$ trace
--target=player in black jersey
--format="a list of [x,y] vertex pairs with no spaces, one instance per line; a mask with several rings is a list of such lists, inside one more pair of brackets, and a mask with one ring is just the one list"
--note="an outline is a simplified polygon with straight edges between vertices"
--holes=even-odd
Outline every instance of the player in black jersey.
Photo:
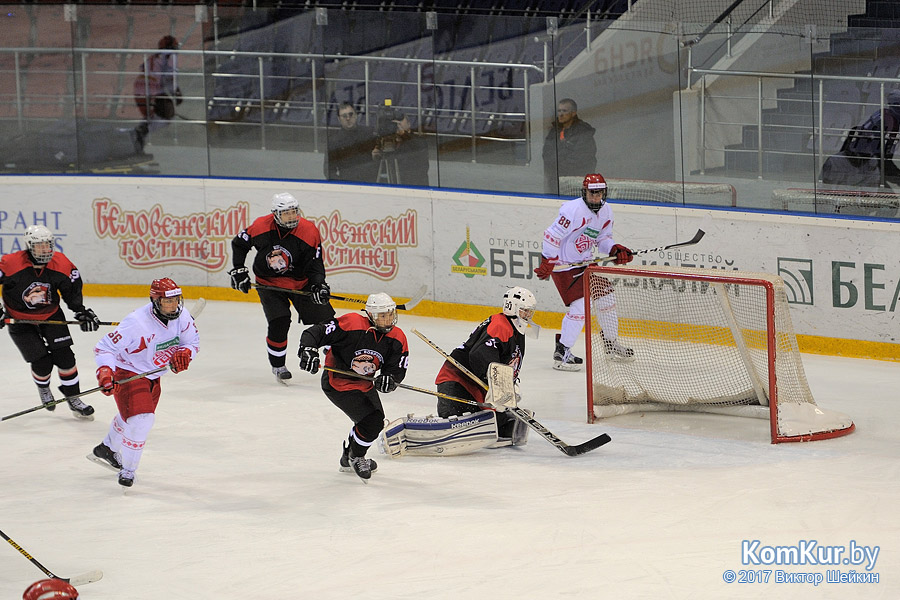
[[[66,321],[60,305],[60,296],[74,313],[82,331],[97,331],[101,321],[92,310],[84,306],[82,294],[83,283],[79,271],[63,253],[54,251],[55,237],[47,227],[34,225],[27,228],[24,236],[26,249],[0,257],[0,282],[5,310],[0,306],[0,329],[8,323],[5,319],[35,321]],[[25,360],[31,365],[32,376],[44,405],[55,400],[49,387],[53,367],[56,366],[61,385],[59,389],[67,397],[80,394],[80,385],[75,356],[71,348],[73,342],[67,325],[63,323],[32,324],[12,322],[9,326],[9,334]],[[77,398],[67,401],[75,417],[92,421],[94,409]],[[54,410],[56,405],[52,404],[46,410]]]
[[301,369],[315,374],[320,366],[318,347],[330,346],[325,356],[325,366],[374,378],[374,382],[327,371],[323,372],[321,382],[325,395],[353,421],[354,425],[344,446],[340,463],[341,471],[354,471],[360,478],[369,479],[377,467],[376,461],[365,458],[366,453],[383,428],[385,415],[379,394],[393,392],[406,375],[409,351],[406,336],[397,325],[396,302],[384,292],[368,296],[364,315],[359,313],[348,313],[328,322],[308,327],[301,336],[299,353]]
[[247,294],[251,287],[250,274],[244,263],[251,249],[257,249],[252,268],[258,285],[306,291],[308,296],[264,289],[257,289],[268,324],[266,340],[269,364],[278,381],[290,379],[292,375],[285,365],[288,334],[291,321],[291,303],[298,314],[298,322],[309,325],[333,319],[335,313],[329,302],[330,290],[325,280],[325,270],[322,255],[322,241],[316,225],[301,217],[297,199],[289,193],[277,193],[272,198],[272,213],[258,218],[232,240],[233,269],[229,271],[232,287]]

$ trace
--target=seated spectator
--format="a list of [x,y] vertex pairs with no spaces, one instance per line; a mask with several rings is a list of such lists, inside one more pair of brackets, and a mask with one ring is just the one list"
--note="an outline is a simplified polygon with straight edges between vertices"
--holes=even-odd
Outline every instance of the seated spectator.
[[377,163],[373,162],[372,151],[375,146],[375,135],[373,129],[358,123],[358,114],[352,104],[345,102],[340,104],[338,111],[341,126],[339,130],[328,130],[327,149],[324,166],[325,179],[364,182],[375,182],[377,177]]

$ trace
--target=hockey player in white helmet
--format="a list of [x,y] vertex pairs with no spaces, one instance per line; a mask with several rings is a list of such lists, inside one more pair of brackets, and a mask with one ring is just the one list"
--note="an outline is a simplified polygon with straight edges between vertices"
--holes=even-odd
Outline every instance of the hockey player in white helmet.
[[[84,306],[82,292],[83,283],[78,269],[63,253],[56,250],[56,237],[46,226],[32,225],[27,228],[24,235],[26,249],[0,257],[0,281],[3,303],[0,307],[0,329],[7,325],[7,319],[27,321],[66,321],[60,302],[61,298],[72,311],[82,331],[91,333],[99,328],[100,320],[92,310]],[[41,401],[52,411],[56,408],[50,386],[52,370],[55,365],[60,381],[59,390],[67,397],[80,395],[80,385],[76,359],[72,349],[73,341],[67,325],[55,323],[40,324],[12,322],[9,326],[9,334],[22,356],[31,365],[31,375],[37,387]],[[74,416],[86,420],[93,420],[94,409],[79,398],[73,398],[67,402]]]
[[[584,326],[585,313],[582,276],[586,267],[565,267],[571,264],[591,260],[595,252],[615,258],[615,264],[625,264],[634,259],[631,250],[613,240],[613,212],[607,201],[608,187],[605,178],[598,172],[584,177],[581,197],[563,203],[554,221],[544,232],[541,264],[533,271],[541,281],[551,278],[568,310],[563,319],[561,333],[557,336],[553,358],[555,370],[580,371],[583,360],[573,354],[571,349]],[[592,312],[596,315],[602,330],[605,352],[615,360],[632,361],[635,352],[618,341],[618,324],[613,286],[604,278],[605,286]]]
[[301,217],[298,200],[290,193],[282,192],[273,195],[271,214],[258,218],[232,240],[232,253],[233,267],[230,271],[232,288],[248,294],[252,286],[250,272],[244,265],[250,250],[256,249],[252,270],[258,286],[286,290],[257,289],[267,322],[266,343],[269,364],[277,381],[284,383],[293,376],[285,364],[288,334],[291,323],[291,304],[297,312],[300,322],[307,325],[328,321],[336,315],[329,302],[330,289],[326,281],[321,237],[315,224]]
[[385,414],[379,394],[393,392],[406,375],[409,352],[406,335],[397,325],[396,302],[384,292],[368,296],[364,315],[356,312],[343,315],[331,321],[307,328],[301,335],[299,352],[300,368],[314,374],[320,369],[318,349],[323,346],[329,346],[325,356],[325,366],[344,371],[352,371],[365,377],[374,377],[374,381],[347,376],[329,371],[323,371],[321,385],[326,397],[349,417],[353,423],[339,462],[341,472],[355,472],[361,479],[368,480],[377,468],[376,462],[366,457],[366,453],[383,428]]

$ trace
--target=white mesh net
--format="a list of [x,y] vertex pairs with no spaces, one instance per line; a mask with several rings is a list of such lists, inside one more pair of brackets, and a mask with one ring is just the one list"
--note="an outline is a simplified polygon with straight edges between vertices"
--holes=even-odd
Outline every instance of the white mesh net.
[[[807,382],[781,278],[769,274],[705,269],[661,267],[607,267],[589,268],[586,279],[589,288],[588,331],[590,391],[589,406],[591,417],[607,417],[637,410],[689,410],[771,418],[773,442],[831,437],[852,431],[853,423],[846,415],[820,410],[815,404]],[[618,320],[618,343],[633,349],[634,359],[625,360],[607,353],[594,302],[608,290],[611,282],[613,287]]]
[[[732,185],[723,183],[705,183],[628,179],[607,179],[610,200],[651,202],[666,204],[692,204],[710,206],[736,206],[736,191]],[[580,197],[584,177],[564,176],[559,178],[560,195],[567,197]]]

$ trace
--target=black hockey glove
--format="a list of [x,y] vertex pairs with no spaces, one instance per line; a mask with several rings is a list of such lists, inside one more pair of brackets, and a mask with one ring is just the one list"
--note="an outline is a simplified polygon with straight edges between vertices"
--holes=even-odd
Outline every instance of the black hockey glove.
[[87,308],[74,314],[74,318],[79,322],[80,329],[84,332],[89,332],[98,330],[100,326],[100,321],[99,319],[92,309]]
[[380,374],[374,381],[375,388],[382,393],[389,393],[393,391],[397,388],[397,383],[390,374]]
[[8,315],[6,314],[4,306],[0,303],[0,329],[4,328],[6,325],[6,318],[8,318]]
[[227,272],[231,277],[231,287],[244,293],[248,293],[251,287],[250,275],[248,269],[245,267],[236,267]]
[[312,374],[314,374],[318,372],[320,365],[320,360],[318,354],[318,349],[313,347],[301,347],[299,352],[300,364],[300,368]]
[[323,282],[319,284],[314,284],[310,286],[311,299],[316,304],[321,305],[327,303],[330,297],[330,289],[327,283]]

